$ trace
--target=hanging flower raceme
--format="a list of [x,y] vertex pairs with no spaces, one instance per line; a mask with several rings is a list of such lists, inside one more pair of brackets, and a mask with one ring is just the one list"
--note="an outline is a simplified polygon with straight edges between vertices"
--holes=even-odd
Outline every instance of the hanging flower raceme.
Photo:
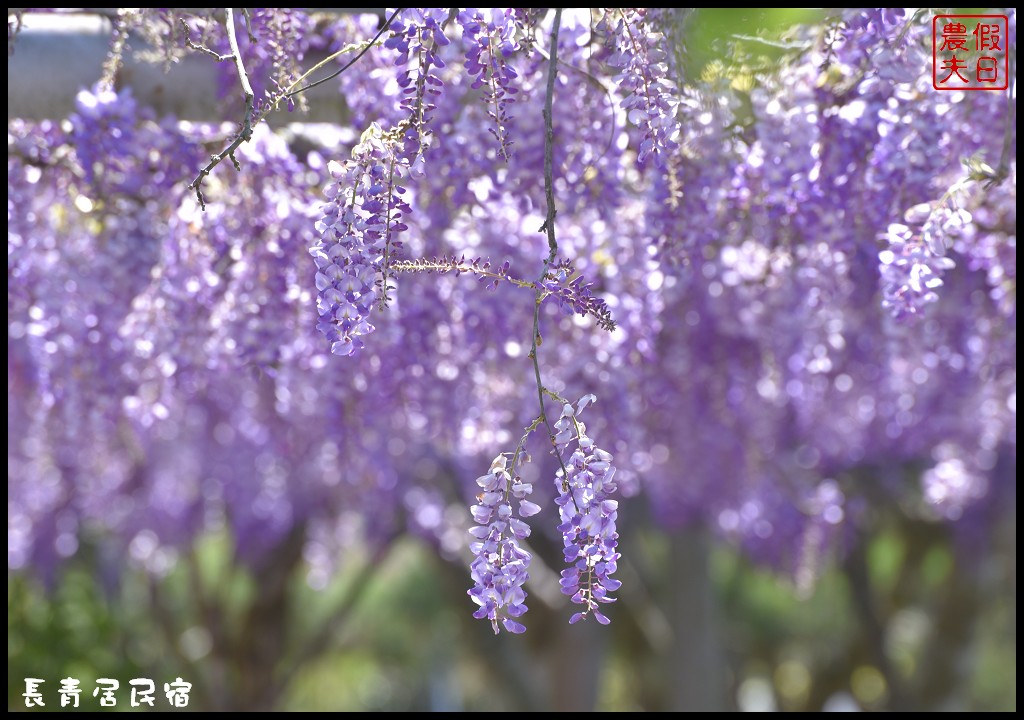
[[343,164],[332,161],[328,168],[334,181],[324,190],[330,202],[323,208],[324,216],[315,224],[320,236],[310,250],[317,266],[316,281],[318,292],[319,330],[330,340],[332,354],[349,355],[364,345],[361,338],[375,329],[367,320],[375,303],[383,307],[388,302],[390,265],[401,246],[395,235],[407,229],[402,219],[411,211],[408,202],[401,197],[407,192],[400,183],[409,173],[409,164],[399,153],[396,133],[384,131],[374,123],[363,135],[360,143],[354,148],[351,159]]
[[[525,632],[525,626],[512,618],[521,616],[526,612],[524,584],[527,579],[531,554],[519,545],[530,533],[530,527],[521,519],[539,513],[540,507],[526,498],[532,491],[532,484],[523,482],[513,467],[510,472],[505,455],[500,455],[492,462],[489,472],[475,481],[482,491],[477,495],[478,504],[471,507],[473,519],[480,524],[471,528],[469,533],[476,539],[469,545],[475,559],[471,562],[471,575],[475,585],[467,592],[479,607],[474,613],[474,618],[490,620],[496,635],[500,632],[499,620],[507,631],[517,633]],[[519,502],[519,518],[515,517],[512,505],[513,499]]]
[[508,136],[508,124],[511,118],[508,111],[518,90],[512,86],[518,75],[508,61],[517,49],[516,34],[519,20],[515,9],[492,9],[488,19],[479,9],[467,9],[458,14],[458,20],[462,24],[464,38],[468,45],[465,66],[470,75],[476,78],[472,84],[472,88],[482,88],[484,99],[487,105],[487,113],[494,125],[487,130],[498,140],[500,156],[507,161],[510,157],[512,142]]
[[611,455],[598,447],[586,434],[586,427],[576,416],[596,398],[593,394],[582,397],[575,407],[566,403],[555,426],[556,434],[554,440],[559,453],[564,453],[575,441],[576,447],[555,478],[561,524],[557,528],[563,534],[564,558],[571,566],[561,572],[561,591],[584,608],[571,616],[570,623],[576,623],[592,614],[599,623],[608,625],[609,619],[599,611],[599,604],[614,602],[607,594],[620,588],[621,582],[610,577],[616,571],[618,558],[616,522],[618,502],[610,497],[616,488]]
[[391,25],[392,36],[383,44],[388,48],[398,51],[399,55],[395,61],[396,66],[405,68],[398,76],[398,85],[402,88],[400,106],[410,114],[404,125],[403,152],[413,167],[421,172],[424,162],[423,155],[430,146],[434,135],[429,124],[444,84],[437,71],[447,67],[439,56],[440,48],[450,44],[442,26],[448,24],[445,9],[421,9],[411,8],[405,10]]
[[607,63],[621,71],[616,80],[623,97],[622,106],[628,117],[642,132],[637,161],[642,164],[649,157],[653,157],[659,167],[663,167],[668,158],[679,145],[680,129],[676,113],[679,105],[679,90],[669,76],[668,57],[663,48],[665,44],[664,35],[651,29],[647,21],[650,9],[609,10],[601,25],[610,34],[615,47]]
[[929,202],[912,207],[906,214],[907,224],[891,223],[884,237],[890,246],[879,253],[880,271],[883,284],[883,305],[899,320],[920,314],[926,305],[939,299],[935,289],[943,285],[942,274],[955,266],[954,261],[946,256],[946,252],[960,235],[971,230],[971,216],[966,210],[944,207],[934,208]]

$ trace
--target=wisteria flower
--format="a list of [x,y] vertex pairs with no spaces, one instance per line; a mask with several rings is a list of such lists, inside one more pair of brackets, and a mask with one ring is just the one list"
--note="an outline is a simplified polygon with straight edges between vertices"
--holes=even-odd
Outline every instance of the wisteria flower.
[[616,571],[618,558],[616,522],[618,502],[610,497],[616,489],[611,454],[599,448],[586,434],[586,426],[576,417],[596,396],[586,395],[575,406],[566,403],[555,426],[555,444],[561,454],[575,442],[576,446],[555,479],[560,520],[559,530],[563,535],[564,559],[571,566],[561,572],[561,591],[584,608],[571,616],[570,623],[576,623],[592,615],[600,624],[609,624],[609,620],[599,609],[600,604],[614,602],[608,594],[621,587],[621,582],[610,577]]
[[[473,615],[476,619],[489,619],[496,635],[500,632],[499,622],[510,633],[523,633],[526,626],[514,619],[522,616],[527,610],[523,585],[529,577],[528,570],[532,555],[519,544],[530,534],[530,527],[521,519],[536,514],[541,507],[526,499],[532,491],[532,484],[523,482],[514,469],[510,472],[506,456],[500,455],[493,460],[488,474],[479,477],[476,481],[481,490],[471,511],[474,521],[479,523],[468,531],[474,539],[469,546],[475,558],[471,564],[471,575],[475,585],[467,593],[479,607]],[[514,514],[513,501],[518,503],[518,518]]]

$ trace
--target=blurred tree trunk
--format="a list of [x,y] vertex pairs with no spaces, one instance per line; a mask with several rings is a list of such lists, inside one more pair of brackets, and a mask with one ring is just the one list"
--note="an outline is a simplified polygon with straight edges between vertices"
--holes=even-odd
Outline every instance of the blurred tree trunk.
[[560,623],[555,623],[548,634],[547,651],[543,663],[546,667],[546,693],[549,699],[547,709],[557,712],[592,711],[596,709],[599,692],[601,677],[606,668],[609,628],[601,626],[593,619],[570,626],[566,615]]
[[719,608],[709,566],[710,538],[706,529],[695,523],[677,530],[645,539],[637,538],[636,547],[648,545],[649,552],[636,553],[620,567],[623,586],[620,594],[629,613],[625,615],[617,640],[631,687],[628,699],[636,704],[636,709],[646,711],[723,711],[729,709],[727,682],[728,670]]
[[668,657],[670,709],[677,711],[714,712],[726,710],[727,667],[719,613],[709,563],[709,539],[705,529],[696,525],[691,525],[670,535],[670,574],[665,605],[674,640]]

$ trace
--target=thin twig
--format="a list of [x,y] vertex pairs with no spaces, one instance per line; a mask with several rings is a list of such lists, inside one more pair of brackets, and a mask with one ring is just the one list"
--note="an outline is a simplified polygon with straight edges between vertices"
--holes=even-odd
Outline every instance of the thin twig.
[[[1015,115],[1015,83],[1009,85],[1006,92],[1006,130],[999,164],[996,170],[997,177],[990,182],[988,187],[1004,180],[1009,174],[1009,161],[1016,130]],[[1015,78],[1015,66],[1016,52],[1015,47],[1007,48],[1009,55],[1008,63],[1009,69],[1008,78]]]
[[549,54],[549,69],[543,115],[545,126],[544,167],[545,190],[547,206],[547,216],[540,232],[547,231],[549,250],[549,254],[545,266],[554,262],[557,252],[557,242],[555,237],[554,222],[557,213],[554,196],[553,167],[553,145],[554,133],[552,116],[554,91],[557,74],[557,40],[560,28],[561,8],[556,8],[551,38]]
[[189,46],[205,51],[217,57],[219,61],[234,59],[235,65],[246,101],[246,109],[242,127],[230,144],[219,153],[211,157],[210,161],[200,172],[188,187],[194,189],[201,208],[205,211],[206,203],[200,187],[203,180],[212,170],[229,156],[236,170],[240,170],[240,165],[234,155],[235,150],[243,143],[251,139],[253,133],[255,112],[254,107],[255,96],[243,64],[235,33],[233,8],[226,8],[226,27],[231,54],[222,56],[207,49],[195,45],[186,37]]
[[184,18],[179,18],[179,22],[184,29],[186,46],[191,49],[207,54],[215,58],[218,62],[222,62],[231,59],[231,54],[220,54],[209,48],[203,45],[196,44],[190,37],[190,29]]
[[[398,8],[385,22],[371,41],[347,64],[331,75],[301,88],[292,90],[309,75],[351,49],[346,47],[333,54],[306,72],[282,93],[262,103],[260,112],[256,113],[254,103],[255,97],[248,79],[238,48],[234,25],[233,9],[227,8],[226,13],[226,25],[231,53],[222,55],[192,41],[189,36],[189,29],[184,20],[180,20],[185,29],[187,47],[213,56],[219,62],[233,59],[246,97],[246,112],[241,129],[221,152],[213,156],[188,187],[195,190],[201,208],[205,211],[206,204],[201,189],[202,182],[225,158],[230,158],[236,170],[242,169],[233,154],[241,144],[251,139],[255,127],[271,109],[276,108],[280,100],[289,98],[335,77],[348,69],[373,47],[395,18],[404,8]],[[249,23],[249,16],[245,14],[246,25],[251,41],[255,42]]]
[[541,343],[540,326],[540,309],[546,293],[543,284],[549,267],[555,260],[558,249],[554,226],[556,211],[554,194],[553,147],[554,134],[552,114],[554,92],[557,74],[557,46],[561,17],[561,8],[556,8],[551,34],[549,56],[549,67],[543,116],[545,125],[544,174],[547,209],[546,219],[539,231],[547,233],[549,252],[544,262],[543,270],[537,284],[533,323],[533,334],[530,355],[534,368],[541,414],[546,427],[554,452],[562,471],[563,483],[568,482],[568,473],[555,442],[555,433],[545,410],[544,395],[545,390],[542,380],[538,357],[538,348]]
[[804,43],[794,42],[776,41],[760,37],[742,34],[733,34],[729,37],[742,42],[755,43],[778,49],[787,50],[806,51],[812,47],[814,43],[808,42]]
[[346,48],[340,50],[324,60],[302,76],[294,83],[289,88],[281,97],[288,98],[312,88],[340,75],[356,62],[373,47],[381,36],[388,28],[397,15],[406,8],[397,8],[381,27],[373,38],[351,61],[335,72],[321,79],[295,90],[291,89],[310,74],[333,60],[344,52]]
[[257,41],[257,37],[253,34],[250,13],[247,7],[241,9],[248,37],[250,43],[254,45]]

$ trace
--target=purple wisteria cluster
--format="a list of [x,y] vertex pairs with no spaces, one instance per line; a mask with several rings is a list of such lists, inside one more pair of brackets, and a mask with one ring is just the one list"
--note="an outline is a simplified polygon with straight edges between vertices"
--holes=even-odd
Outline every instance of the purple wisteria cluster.
[[[476,539],[469,545],[474,557],[470,567],[474,586],[467,593],[479,607],[473,615],[476,619],[489,619],[496,635],[500,632],[499,623],[509,632],[520,633],[525,632],[525,626],[513,618],[521,617],[527,610],[525,603],[526,595],[523,585],[527,579],[531,555],[519,543],[530,535],[530,528],[521,518],[530,517],[540,511],[540,507],[526,498],[532,493],[532,484],[523,482],[515,467],[517,459],[525,456],[516,454],[510,467],[505,454],[495,457],[487,474],[478,478],[475,483],[482,489],[476,498],[478,502],[471,509],[473,520],[479,524],[468,531]],[[512,506],[513,501],[518,501],[519,517],[515,516]]]
[[439,49],[450,44],[442,27],[447,20],[444,9],[407,9],[391,23],[392,34],[383,45],[399,52],[394,65],[405,68],[398,76],[398,85],[402,88],[400,106],[409,114],[404,136],[404,152],[414,168],[421,169],[423,162],[423,154],[431,146],[432,132],[428,125],[444,84],[437,72],[447,66],[439,56]]
[[[572,625],[592,615],[600,624],[609,624],[609,620],[599,609],[600,604],[615,602],[608,594],[621,587],[621,582],[610,577],[616,571],[618,558],[616,521],[618,502],[610,497],[617,489],[611,454],[597,447],[577,416],[597,398],[589,393],[574,405],[566,402],[554,427],[555,434],[552,439],[561,467],[555,478],[560,524],[556,527],[563,539],[563,555],[568,567],[561,572],[560,591],[584,608],[569,618]],[[530,527],[521,519],[535,515],[541,507],[527,499],[534,486],[523,481],[516,469],[527,458],[522,448],[529,434],[541,424],[542,416],[531,425],[512,458],[511,469],[504,453],[495,458],[487,474],[478,478],[475,483],[482,489],[470,511],[477,525],[470,529],[472,555],[471,576],[475,585],[467,592],[478,606],[473,617],[490,620],[496,634],[500,631],[499,622],[510,632],[521,633],[526,628],[515,619],[526,612],[524,583],[529,579],[528,570],[532,555],[519,544],[530,534]],[[514,516],[512,500],[519,500],[519,518]],[[575,448],[566,459],[562,457],[574,443]]]
[[323,217],[315,224],[320,236],[309,250],[317,266],[316,281],[318,292],[319,329],[330,341],[332,354],[349,355],[364,345],[361,338],[375,329],[367,320],[374,305],[385,306],[389,297],[389,266],[401,243],[395,236],[409,227],[402,221],[412,210],[403,196],[408,192],[400,183],[410,173],[407,161],[399,155],[397,138],[374,124],[363,135],[362,140],[353,151],[352,159],[343,164],[332,161],[328,167],[334,181],[325,190],[329,203],[323,207]]
[[564,404],[560,418],[555,424],[555,444],[559,453],[563,453],[575,442],[576,446],[555,479],[561,524],[557,528],[563,537],[564,559],[571,566],[561,572],[561,591],[584,608],[570,617],[570,624],[586,619],[591,613],[600,624],[609,624],[609,619],[599,611],[599,604],[615,602],[608,594],[621,587],[621,582],[610,577],[616,571],[618,558],[616,525],[618,502],[610,497],[616,490],[611,454],[597,447],[592,439],[586,435],[586,427],[577,417],[587,405],[595,400],[593,394],[582,397],[575,407],[568,403]]
[[965,264],[970,270],[984,272],[990,289],[989,294],[1001,313],[1009,317],[1016,313],[1016,162],[1009,164],[1006,178],[1000,183],[971,183],[967,190],[973,221],[970,232],[964,232],[954,246],[954,251],[965,257]]
[[592,293],[593,283],[586,282],[582,274],[577,274],[571,262],[564,260],[554,262],[544,277],[543,284],[550,297],[554,297],[561,309],[581,315],[592,315],[603,330],[614,331],[617,325],[606,302]]
[[[138,105],[129,88],[118,92],[98,85],[81,91],[76,96],[75,110],[70,117],[70,139],[75,145],[77,158],[85,180],[101,199],[111,200],[115,197],[153,198],[163,191],[161,187],[181,173],[190,170],[187,156],[174,146],[175,137],[169,120],[158,123],[152,109]],[[134,155],[137,146],[147,147],[144,162],[140,163]]]
[[882,304],[899,320],[921,313],[926,305],[939,299],[935,289],[943,285],[942,274],[956,266],[955,262],[945,254],[964,232],[970,232],[971,214],[964,209],[944,207],[935,208],[927,202],[909,209],[905,217],[907,224],[891,223],[884,236],[889,246],[879,253],[883,297]]
[[616,79],[623,98],[621,104],[631,122],[640,129],[642,136],[638,149],[637,160],[641,164],[652,155],[659,167],[664,167],[670,153],[678,147],[680,134],[679,122],[676,115],[680,100],[679,90],[669,76],[668,58],[664,48],[664,34],[653,29],[647,23],[649,8],[609,10],[602,22],[605,30],[613,32],[614,50],[607,62],[620,71]]
[[[294,8],[255,8],[252,13],[252,40],[244,52],[248,66],[258,69],[252,75],[258,81],[267,78],[266,87],[261,88],[259,84],[254,85],[259,110],[259,103],[271,105],[284,96],[292,82],[302,75],[301,64],[309,44],[309,39],[312,35],[312,23],[308,15]],[[307,101],[305,94],[287,98],[288,109],[293,111],[297,100],[299,109],[306,109]]]
[[458,20],[463,28],[463,36],[469,47],[466,53],[465,68],[474,79],[471,88],[482,88],[488,115],[494,123],[488,130],[498,141],[500,157],[508,161],[513,143],[508,137],[509,109],[518,90],[511,85],[518,76],[512,65],[508,62],[517,49],[516,33],[519,19],[515,9],[493,8],[487,20],[482,10],[468,9],[459,13]]

